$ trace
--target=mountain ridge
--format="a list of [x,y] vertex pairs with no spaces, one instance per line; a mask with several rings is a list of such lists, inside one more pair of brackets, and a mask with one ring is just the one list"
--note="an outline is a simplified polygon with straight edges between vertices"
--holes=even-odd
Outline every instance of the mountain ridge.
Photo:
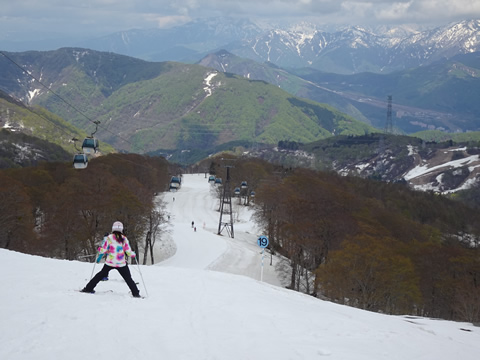
[[123,151],[149,152],[161,149],[208,149],[225,142],[247,139],[260,142],[273,143],[286,139],[307,142],[335,134],[362,134],[370,132],[373,128],[346,115],[327,105],[296,97],[275,86],[263,81],[246,79],[230,74],[225,74],[199,65],[170,62],[155,63],[120,55],[76,48],[64,48],[50,52],[30,52],[9,54],[18,63],[25,64],[25,69],[50,85],[49,91],[32,80],[29,75],[22,73],[5,59],[0,57],[0,76],[7,80],[3,85],[9,93],[22,100],[42,106],[89,133],[94,131],[93,119],[100,121],[96,136]]
[[412,133],[427,129],[436,129],[450,132],[479,131],[478,119],[480,108],[474,96],[480,91],[480,70],[479,53],[457,55],[449,59],[440,60],[432,64],[387,74],[364,73],[349,75],[327,73],[310,68],[285,70],[270,63],[261,64],[252,60],[239,57],[225,50],[221,50],[203,57],[199,64],[213,68],[219,71],[230,72],[251,79],[263,80],[278,86],[295,95],[323,103],[327,103],[357,119],[380,129],[385,128],[385,117],[387,105],[387,95],[393,95],[393,119],[396,130],[401,133]]
[[[261,62],[270,61],[281,67],[291,67],[296,68],[309,66],[321,71],[348,74],[368,71],[380,73],[387,73],[412,67],[426,65],[443,58],[449,58],[458,54],[480,51],[480,39],[477,35],[480,30],[480,20],[476,19],[464,20],[426,29],[409,25],[370,27],[356,25],[339,27],[323,31],[320,25],[303,23],[284,25],[259,25],[248,19],[220,18],[207,18],[195,20],[186,24],[168,29],[127,30],[96,38],[81,41],[75,40],[61,42],[47,50],[57,49],[61,47],[78,47],[101,51],[107,51],[139,58],[150,61],[173,61],[195,63],[207,54],[223,48],[238,56],[252,59]],[[30,43],[22,48],[6,41],[2,47],[11,51],[46,50],[39,45]]]

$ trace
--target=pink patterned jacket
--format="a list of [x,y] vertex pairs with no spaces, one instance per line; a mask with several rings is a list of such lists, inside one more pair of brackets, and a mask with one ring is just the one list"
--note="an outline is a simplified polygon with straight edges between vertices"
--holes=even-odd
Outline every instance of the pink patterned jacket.
[[105,239],[102,245],[98,250],[100,254],[107,254],[106,260],[106,264],[112,267],[122,267],[127,265],[125,255],[132,257],[136,256],[135,252],[131,248],[128,240],[126,236],[122,235],[123,243],[117,240],[114,234],[110,234]]

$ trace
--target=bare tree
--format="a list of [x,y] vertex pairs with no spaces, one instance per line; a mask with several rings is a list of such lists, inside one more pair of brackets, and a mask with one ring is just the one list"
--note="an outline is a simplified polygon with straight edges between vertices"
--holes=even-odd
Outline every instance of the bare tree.
[[160,225],[165,222],[164,216],[163,212],[156,210],[152,210],[149,216],[148,223],[148,229],[146,233],[144,249],[143,260],[143,265],[146,265],[147,261],[148,254],[150,251],[150,256],[151,264],[154,264],[154,251],[153,251],[156,239],[158,234],[160,230]]

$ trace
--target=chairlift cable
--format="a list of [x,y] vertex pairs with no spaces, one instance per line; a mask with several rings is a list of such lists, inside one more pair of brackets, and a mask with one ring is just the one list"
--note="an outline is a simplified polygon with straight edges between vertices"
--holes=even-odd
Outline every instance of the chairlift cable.
[[[94,121],[92,120],[82,112],[74,106],[70,104],[59,95],[45,85],[39,80],[31,74],[2,51],[0,49],[0,54],[6,58],[25,73],[55,95],[68,105],[88,119],[89,121],[94,123],[98,128],[99,121]],[[38,116],[48,122],[49,122],[56,128],[69,137],[74,144],[75,150],[78,152],[73,155],[80,155],[80,151],[76,147],[75,141],[78,141],[73,133],[68,133],[64,128],[60,127],[54,122],[43,115],[33,110],[31,106],[25,106],[25,109]],[[114,133],[106,128],[102,127],[105,131],[109,132],[119,138],[131,145],[134,145],[124,138]],[[134,164],[143,167],[147,166],[142,165],[137,162],[126,159],[122,157],[118,156],[118,158],[124,161],[130,162]],[[118,155],[112,152],[111,156],[116,156]],[[92,135],[98,130],[96,129]]]
[[[87,119],[90,122],[96,125],[97,127],[95,131],[96,132],[100,123],[100,122],[92,119],[76,107],[68,102],[61,96],[51,89],[27,70],[25,69],[2,51],[0,49],[0,54],[2,55],[11,62],[23,72],[29,76],[37,82],[42,86],[48,91],[49,91],[57,97],[63,102],[70,107]],[[104,127],[101,127],[102,129],[123,140],[131,145],[134,145],[126,139]]]

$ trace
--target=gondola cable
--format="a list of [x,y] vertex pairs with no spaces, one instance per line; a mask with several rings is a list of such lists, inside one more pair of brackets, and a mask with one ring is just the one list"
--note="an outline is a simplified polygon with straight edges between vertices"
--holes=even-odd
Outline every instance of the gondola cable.
[[[29,72],[29,71],[25,69],[9,56],[5,52],[0,50],[0,54],[1,54],[7,59],[11,62],[23,72],[37,82],[48,91],[54,95],[67,105],[87,119],[90,122],[96,125],[98,130],[100,122],[92,119],[75,106],[71,104],[61,96],[53,90],[51,89],[40,80]],[[104,127],[100,127],[105,131],[106,131],[119,138],[131,145],[134,145],[126,139]]]
[[[69,133],[64,129],[58,126],[52,121],[46,117],[42,114],[38,113],[27,106],[26,109],[32,113],[40,117],[49,122],[56,128],[62,132],[70,137],[72,141],[77,152],[74,156],[73,163],[75,168],[79,169],[83,169],[87,167],[88,163],[88,158],[85,153],[77,149],[75,142],[78,141],[72,133]],[[51,92],[63,102],[79,113],[83,116],[89,121],[96,125],[96,129],[91,135],[92,139],[96,132],[100,123],[99,121],[94,121],[75,106],[71,104],[58,94],[54,91],[50,89],[42,82],[38,79],[16,62],[4,52],[0,50],[0,54],[2,55],[11,62],[23,72],[29,76],[43,86],[46,90]],[[133,145],[131,142],[119,135],[114,133],[107,128],[101,127],[106,131],[117,137],[122,140],[131,145]],[[118,157],[124,161],[128,161],[137,165],[143,166],[134,161],[129,160],[122,157]],[[97,145],[98,148],[98,142]]]

